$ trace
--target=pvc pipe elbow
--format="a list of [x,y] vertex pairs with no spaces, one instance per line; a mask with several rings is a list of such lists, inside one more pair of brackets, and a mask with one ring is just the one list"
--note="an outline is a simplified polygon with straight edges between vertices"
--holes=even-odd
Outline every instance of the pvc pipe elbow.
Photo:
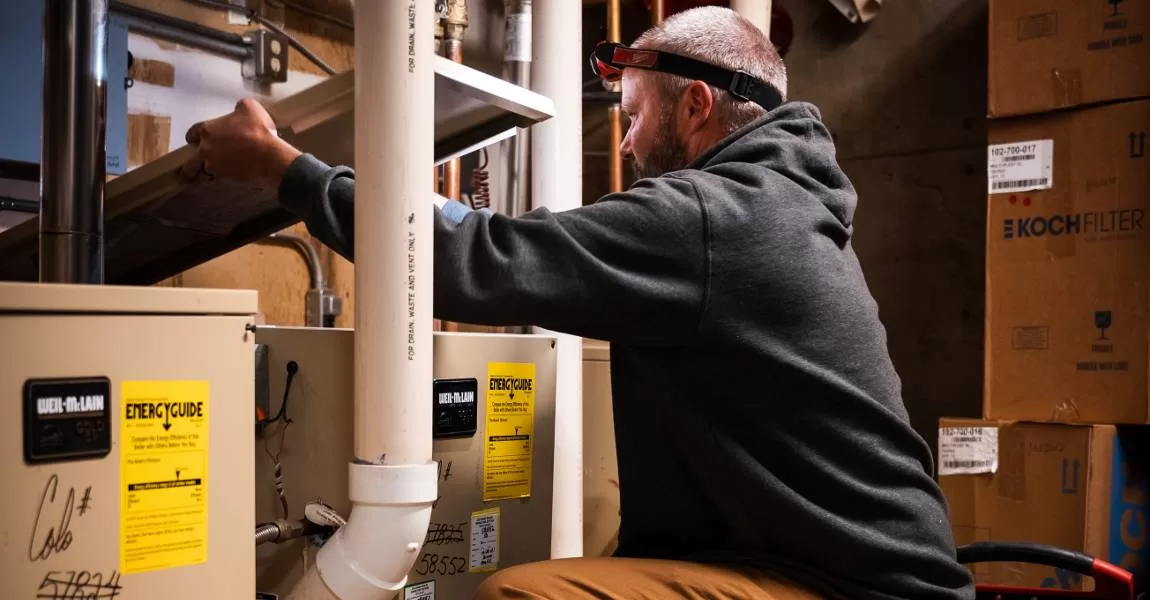
[[350,463],[349,468],[349,495],[353,505],[348,521],[319,552],[315,564],[325,585],[339,600],[387,600],[406,585],[407,577],[422,547],[430,522],[432,507],[437,498],[438,469],[435,461],[424,464],[400,465],[378,465]]

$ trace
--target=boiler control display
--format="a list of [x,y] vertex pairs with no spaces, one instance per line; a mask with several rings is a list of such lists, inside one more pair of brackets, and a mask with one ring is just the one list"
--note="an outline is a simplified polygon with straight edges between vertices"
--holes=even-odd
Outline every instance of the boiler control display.
[[467,379],[436,379],[433,383],[433,435],[434,439],[472,436],[477,432],[477,402],[478,384],[475,378]]
[[24,451],[25,463],[38,464],[106,456],[111,450],[111,405],[110,380],[104,376],[91,378],[34,379],[26,380],[23,391]]

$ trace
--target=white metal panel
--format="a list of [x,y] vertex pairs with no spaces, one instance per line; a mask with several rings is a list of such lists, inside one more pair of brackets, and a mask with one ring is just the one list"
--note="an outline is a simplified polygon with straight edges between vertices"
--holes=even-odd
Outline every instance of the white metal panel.
[[[433,458],[440,463],[439,500],[432,515],[432,530],[409,577],[409,583],[435,581],[435,600],[470,600],[486,573],[458,572],[460,563],[469,559],[470,516],[474,511],[500,507],[499,568],[550,558],[555,426],[554,409],[556,352],[553,337],[492,334],[438,333],[434,335],[434,376],[441,379],[476,378],[479,385],[477,431],[474,436],[434,441]],[[353,457],[353,330],[344,329],[318,329],[287,327],[259,327],[255,341],[268,347],[271,411],[276,412],[283,397],[287,361],[294,361],[300,366],[291,388],[287,414],[293,421],[285,431],[281,458],[290,517],[301,518],[305,503],[319,497],[346,517],[351,504],[348,498],[348,463]],[[485,409],[484,392],[489,362],[528,362],[536,364],[532,490],[530,498],[482,502]],[[306,549],[303,540],[278,545],[266,544],[257,549],[258,591],[285,594],[304,572],[304,560],[314,561],[315,548]],[[259,522],[272,521],[280,516],[280,506],[274,485],[274,463],[261,440],[257,440],[256,475],[256,515]],[[278,429],[271,429],[266,448],[274,455],[279,447]],[[432,389],[427,390],[427,410],[432,410]]]

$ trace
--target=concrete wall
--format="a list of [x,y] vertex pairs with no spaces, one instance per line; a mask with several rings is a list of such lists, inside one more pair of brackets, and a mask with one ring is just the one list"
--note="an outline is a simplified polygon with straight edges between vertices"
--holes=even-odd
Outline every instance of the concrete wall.
[[933,0],[929,2],[887,2],[877,18],[864,27],[849,24],[825,2],[776,0],[790,11],[797,33],[787,58],[792,98],[815,102],[836,139],[841,163],[857,188],[859,197],[854,244],[887,328],[891,354],[903,381],[904,400],[916,428],[935,449],[939,416],[977,416],[981,412],[984,296],[986,88],[986,3],[978,0]]

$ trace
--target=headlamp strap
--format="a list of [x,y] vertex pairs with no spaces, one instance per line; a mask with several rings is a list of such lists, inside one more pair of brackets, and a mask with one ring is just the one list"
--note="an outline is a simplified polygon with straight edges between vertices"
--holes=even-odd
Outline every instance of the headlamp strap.
[[782,104],[781,95],[770,85],[742,70],[734,71],[691,58],[663,51],[643,50],[618,45],[613,48],[608,64],[619,69],[631,67],[640,68],[662,72],[704,82],[727,91],[741,100],[754,102],[770,112]]

